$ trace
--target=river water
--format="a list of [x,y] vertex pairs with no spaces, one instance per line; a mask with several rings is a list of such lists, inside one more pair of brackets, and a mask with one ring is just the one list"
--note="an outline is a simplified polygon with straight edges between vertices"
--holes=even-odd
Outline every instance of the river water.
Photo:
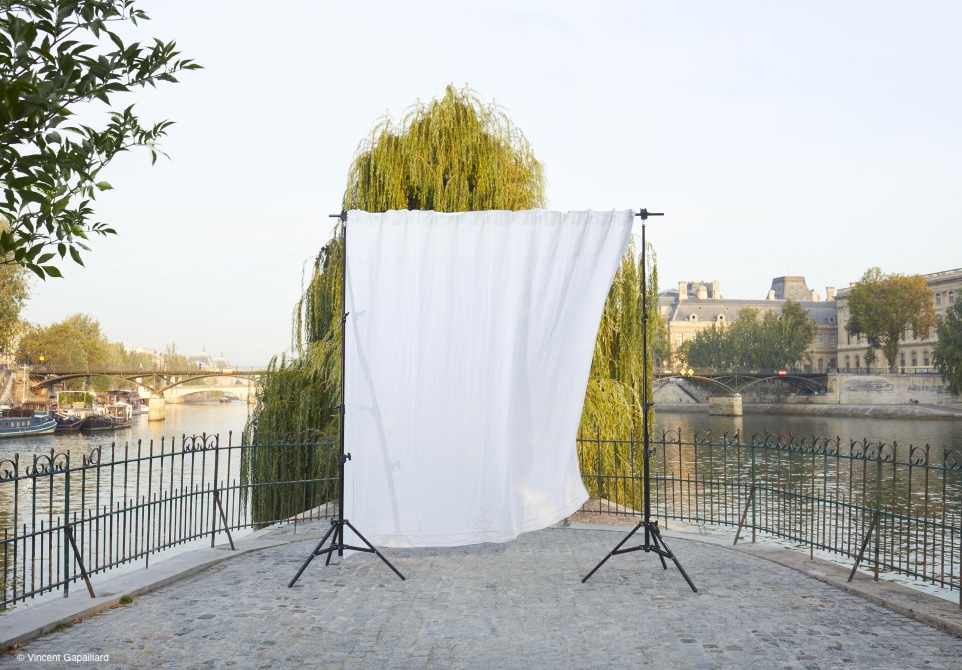
[[929,445],[934,448],[962,449],[962,419],[926,419],[822,416],[772,413],[746,414],[742,417],[711,416],[706,412],[675,412],[659,410],[655,405],[655,427],[656,431],[681,429],[685,439],[695,430],[704,431],[711,429],[713,437],[737,430],[741,432],[741,442],[749,442],[753,433],[791,434],[798,437],[839,438],[845,446],[851,441],[859,441],[891,444],[895,442],[901,447]]
[[35,454],[49,454],[51,448],[57,453],[70,453],[73,461],[97,446],[108,447],[113,443],[119,448],[128,443],[132,448],[140,439],[145,446],[152,440],[158,444],[163,437],[166,443],[173,439],[179,447],[183,435],[219,434],[222,445],[226,445],[229,437],[234,444],[238,444],[248,416],[248,405],[242,402],[167,404],[165,421],[148,422],[146,412],[133,419],[131,427],[112,431],[62,433],[50,435],[0,439],[0,460],[12,458],[15,453],[19,453],[21,464]]
[[[946,449],[962,449],[962,420],[819,416],[771,413],[747,414],[742,417],[711,416],[706,412],[675,412],[659,410],[656,404],[655,430],[681,430],[686,438],[695,430],[712,430],[714,436],[739,429],[743,441],[748,441],[753,433],[791,434],[804,437],[841,438],[843,445],[852,440],[891,444],[940,447]],[[166,405],[166,421],[147,422],[146,414],[134,418],[131,428],[109,432],[73,433],[0,440],[0,459],[8,459],[18,452],[22,460],[36,453],[48,453],[52,447],[57,453],[69,451],[77,455],[88,453],[91,447],[129,444],[133,447],[139,439],[144,442],[176,439],[179,446],[182,435],[219,434],[223,446],[229,438],[238,445],[248,414],[248,404],[235,402],[227,403],[212,402]]]

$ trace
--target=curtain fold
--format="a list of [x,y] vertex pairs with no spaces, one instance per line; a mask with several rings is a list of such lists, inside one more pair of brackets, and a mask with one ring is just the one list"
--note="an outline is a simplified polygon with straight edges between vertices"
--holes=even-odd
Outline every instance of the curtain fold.
[[353,456],[346,466],[344,514],[372,544],[383,546],[447,546],[511,540],[521,533],[546,527],[575,512],[588,497],[577,466],[576,437],[603,303],[630,236],[633,214],[630,210],[602,212],[498,211],[455,213],[396,211],[375,214],[354,210],[347,215],[345,362],[345,450]]

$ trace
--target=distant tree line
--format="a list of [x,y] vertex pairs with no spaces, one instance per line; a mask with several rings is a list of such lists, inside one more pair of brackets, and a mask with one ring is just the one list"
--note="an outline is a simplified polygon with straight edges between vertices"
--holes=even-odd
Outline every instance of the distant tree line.
[[683,344],[679,352],[683,360],[692,368],[713,368],[729,370],[770,370],[793,367],[811,362],[810,348],[816,336],[818,327],[801,304],[793,300],[787,300],[780,311],[762,311],[749,307],[744,308],[738,312],[738,319],[726,325],[713,324]]
[[[29,365],[33,368],[52,367],[97,370],[109,368],[154,370],[156,363],[155,357],[150,353],[128,351],[121,342],[110,342],[103,332],[99,321],[86,314],[79,313],[46,327],[26,323],[15,353],[15,363],[22,365]],[[98,376],[92,376],[86,379],[71,380],[66,383],[68,388],[75,389],[83,388],[88,382],[91,390],[104,391],[114,388],[133,388],[132,384],[115,379]],[[187,368],[187,357],[177,354],[175,345],[169,345],[165,360],[168,367]]]

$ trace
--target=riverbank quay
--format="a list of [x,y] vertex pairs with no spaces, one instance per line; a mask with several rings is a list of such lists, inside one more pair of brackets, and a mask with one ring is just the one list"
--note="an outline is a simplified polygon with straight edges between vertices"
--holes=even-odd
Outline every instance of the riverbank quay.
[[[613,557],[583,585],[580,580],[625,536],[628,527],[573,523],[524,534],[512,542],[449,548],[387,549],[384,554],[408,579],[401,581],[377,558],[366,553],[310,563],[293,589],[287,586],[327,528],[322,522],[270,529],[236,541],[237,551],[221,548],[194,551],[112,579],[96,580],[97,604],[82,592],[9,612],[0,617],[0,635],[5,645],[26,640],[0,660],[11,667],[36,659],[86,655],[101,668],[157,667],[312,668],[607,668],[647,662],[653,667],[730,668],[906,668],[958,668],[962,657],[962,616],[957,604],[859,572],[849,585],[845,568],[773,545],[731,544],[732,538],[669,530],[663,536],[699,590],[694,594],[670,560],[664,571],[657,556],[641,551]],[[117,606],[123,595],[133,596],[132,604]]]
[[[929,405],[923,404],[853,405],[787,403],[742,403],[743,414],[793,414],[798,415],[879,418],[906,418],[917,419],[962,420],[962,404],[953,404]],[[659,409],[667,412],[690,413],[709,413],[709,403],[676,403],[658,402],[655,406],[656,413]]]

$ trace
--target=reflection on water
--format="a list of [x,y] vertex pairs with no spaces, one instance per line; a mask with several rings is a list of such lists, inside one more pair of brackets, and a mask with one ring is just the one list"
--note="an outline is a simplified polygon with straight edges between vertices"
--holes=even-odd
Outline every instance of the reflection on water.
[[25,462],[31,461],[34,454],[49,454],[51,447],[57,453],[71,452],[72,459],[88,453],[94,447],[102,447],[106,453],[111,443],[121,448],[125,443],[134,446],[140,439],[146,447],[151,440],[159,443],[162,437],[167,443],[174,438],[179,446],[182,435],[219,434],[223,445],[227,445],[228,433],[233,432],[233,443],[238,444],[248,415],[248,404],[235,402],[228,403],[213,402],[209,403],[171,404],[166,405],[166,421],[148,422],[146,413],[134,418],[131,427],[113,431],[77,432],[0,440],[0,459],[11,459],[16,452],[20,454],[21,469]]
[[686,436],[693,430],[705,431],[710,429],[714,435],[719,437],[726,432],[740,431],[744,442],[749,441],[753,433],[793,434],[797,436],[841,438],[841,443],[847,445],[850,441],[881,442],[888,444],[894,442],[906,448],[910,445],[962,449],[962,420],[940,419],[882,418],[823,416],[766,413],[762,414],[746,414],[740,417],[710,415],[706,412],[693,413],[661,411],[656,405],[655,430],[660,431],[681,429]]

